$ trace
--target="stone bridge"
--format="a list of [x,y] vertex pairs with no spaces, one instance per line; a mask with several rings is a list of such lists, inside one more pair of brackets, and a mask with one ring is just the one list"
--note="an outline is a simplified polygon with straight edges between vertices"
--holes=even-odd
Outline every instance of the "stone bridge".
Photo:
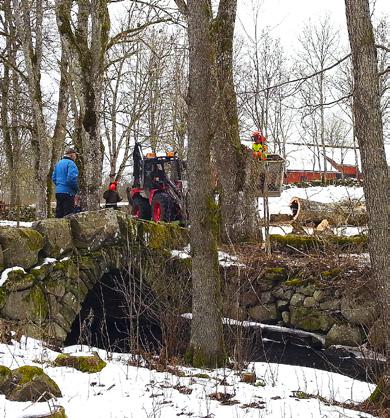
[[[61,343],[65,341],[88,296],[95,287],[110,277],[124,276],[120,283],[109,282],[111,287],[124,286],[128,292],[125,303],[134,297],[134,289],[129,289],[129,283],[135,283],[146,303],[144,308],[153,310],[152,314],[172,335],[179,332],[176,317],[191,310],[191,258],[182,251],[189,243],[188,231],[174,224],[160,224],[136,220],[119,211],[110,209],[77,214],[65,219],[49,219],[37,222],[30,228],[0,227],[0,334],[7,327],[40,339],[47,338]],[[380,349],[384,345],[379,318],[380,310],[374,301],[372,290],[366,285],[367,265],[358,271],[355,279],[361,283],[353,293],[349,287],[343,292],[339,283],[350,280],[351,272],[340,268],[339,255],[334,258],[333,263],[316,261],[315,268],[310,270],[307,266],[309,259],[302,257],[293,262],[278,255],[269,260],[260,253],[249,260],[248,251],[256,247],[244,247],[239,260],[220,252],[224,316],[241,321],[250,320],[318,333],[327,344],[358,345],[367,340]],[[289,240],[294,239],[294,248],[300,244],[292,235]],[[274,237],[274,244],[280,245],[280,238]],[[307,248],[307,237],[303,241]]]
[[[172,257],[171,250],[180,249],[188,244],[188,235],[186,230],[173,224],[158,224],[136,220],[119,211],[110,209],[78,214],[62,219],[49,219],[36,222],[32,228],[18,228],[6,227],[0,228],[0,267],[2,271],[0,282],[0,318],[10,322],[22,332],[35,337],[64,341],[90,290],[110,272],[124,272],[143,279],[158,294],[160,299],[168,296],[179,306],[182,302],[173,300],[175,296],[167,290],[167,284],[178,278],[189,296],[190,277],[188,261]],[[187,302],[186,311],[190,308]]]

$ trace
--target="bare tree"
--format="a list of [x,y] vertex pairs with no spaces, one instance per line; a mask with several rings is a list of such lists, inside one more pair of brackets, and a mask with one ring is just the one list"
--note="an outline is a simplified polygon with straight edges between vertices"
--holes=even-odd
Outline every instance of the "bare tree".
[[318,155],[318,161],[322,153],[323,170],[326,176],[327,169],[325,127],[325,107],[329,90],[329,76],[324,70],[329,64],[335,60],[335,54],[338,44],[338,34],[333,29],[329,22],[329,18],[324,17],[316,27],[311,24],[306,25],[300,38],[301,47],[302,51],[299,56],[302,66],[299,73],[304,74],[308,71],[312,73],[319,72],[316,76],[309,79],[306,83],[302,85],[300,90],[303,103],[303,121],[307,116],[310,123],[306,123],[306,127],[310,129],[313,136],[313,141],[319,144]]
[[389,187],[389,175],[384,146],[382,116],[380,104],[380,92],[377,54],[368,0],[345,0],[347,23],[352,55],[354,85],[353,96],[353,107],[356,135],[360,149],[364,182],[363,185],[368,216],[369,238],[369,249],[373,279],[376,286],[378,299],[381,303],[383,319],[383,331],[385,335],[387,364],[383,378],[377,388],[376,401],[386,407],[390,407],[390,329],[388,325],[390,320],[390,312],[388,308],[390,300],[390,238],[389,233],[390,229],[389,218],[390,214]]
[[108,160],[110,168],[109,178],[113,180],[119,180],[128,164],[131,153],[131,146],[136,134],[140,134],[139,122],[147,110],[148,103],[145,99],[149,77],[142,58],[146,53],[142,43],[137,41],[130,43],[121,43],[111,48],[108,52],[107,61],[106,78],[103,97],[103,115],[105,155]]

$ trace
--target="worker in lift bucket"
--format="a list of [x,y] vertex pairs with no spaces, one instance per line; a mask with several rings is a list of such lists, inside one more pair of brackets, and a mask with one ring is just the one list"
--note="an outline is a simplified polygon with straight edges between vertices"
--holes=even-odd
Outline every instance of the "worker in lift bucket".
[[252,145],[253,157],[257,159],[263,160],[267,160],[267,155],[268,147],[266,143],[267,141],[265,137],[258,131],[253,131],[251,137],[254,142]]

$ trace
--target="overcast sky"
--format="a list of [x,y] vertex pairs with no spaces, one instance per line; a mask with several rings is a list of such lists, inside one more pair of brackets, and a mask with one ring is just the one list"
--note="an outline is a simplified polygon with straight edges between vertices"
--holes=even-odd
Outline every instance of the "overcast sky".
[[[238,15],[239,19],[237,29],[239,31],[243,30],[240,26],[250,27],[253,20],[251,11],[253,3],[261,6],[260,23],[261,27],[269,26],[273,36],[281,39],[283,46],[287,49],[293,48],[297,46],[297,39],[305,23],[310,20],[314,23],[324,16],[328,16],[335,28],[340,29],[340,33],[344,42],[347,42],[347,32],[345,14],[345,4],[344,0],[238,0]],[[383,15],[390,17],[390,0],[377,0],[371,4],[375,3],[374,18]]]

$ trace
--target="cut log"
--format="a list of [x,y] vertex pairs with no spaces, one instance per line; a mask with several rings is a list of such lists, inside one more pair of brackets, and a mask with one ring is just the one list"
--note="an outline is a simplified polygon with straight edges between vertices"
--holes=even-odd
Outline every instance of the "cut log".
[[342,201],[337,203],[327,203],[317,202],[305,199],[295,197],[290,201],[290,206],[294,221],[298,222],[304,225],[309,225],[318,226],[325,218],[329,224],[335,226],[343,225],[362,226],[367,224],[367,215],[365,205],[357,200]]
[[289,223],[293,220],[293,215],[291,214],[270,214],[270,221],[272,224],[276,224]]

